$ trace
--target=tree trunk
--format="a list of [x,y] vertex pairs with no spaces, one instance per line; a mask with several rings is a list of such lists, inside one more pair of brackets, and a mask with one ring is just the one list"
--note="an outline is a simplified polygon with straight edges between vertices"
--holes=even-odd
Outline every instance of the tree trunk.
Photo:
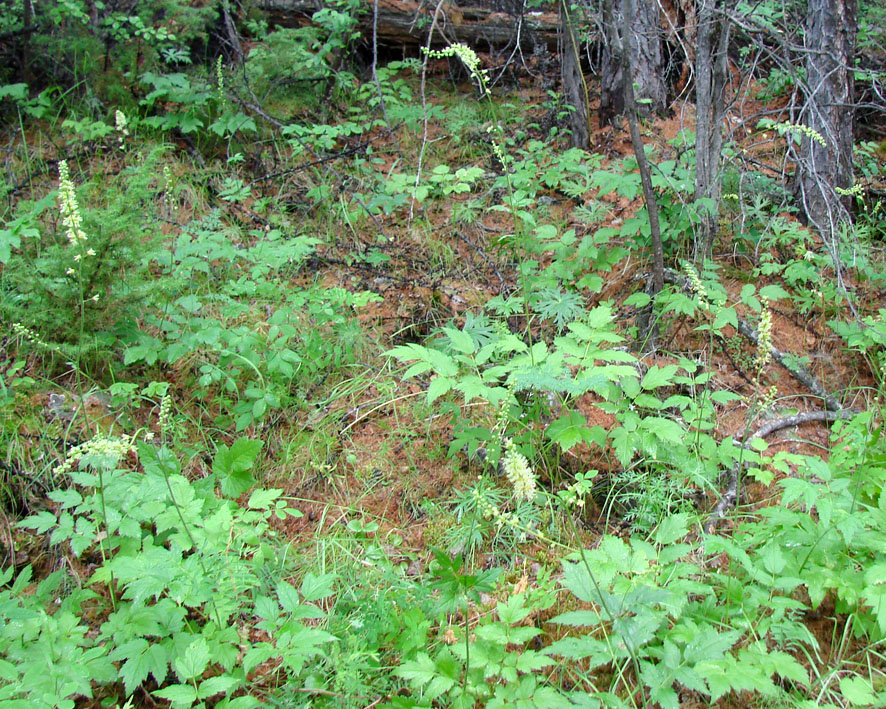
[[[848,219],[849,197],[838,195],[836,188],[848,189],[853,184],[852,155],[854,124],[854,83],[851,69],[854,58],[857,29],[857,0],[808,0],[806,28],[806,100],[799,122],[817,133],[815,137],[804,136],[801,143],[798,186],[801,203],[809,222],[828,240],[832,238],[839,222]],[[817,139],[820,135],[824,144]]]
[[713,242],[717,227],[721,190],[719,172],[723,133],[722,125],[725,106],[725,92],[729,27],[721,0],[699,0],[696,55],[695,60],[696,118],[696,160],[695,193],[696,205],[701,217],[696,231],[695,244],[695,260],[700,263],[711,257]]
[[570,0],[560,0],[561,32],[561,77],[563,93],[566,104],[573,108],[568,117],[571,134],[571,145],[586,150],[589,146],[590,133],[588,119],[589,112],[587,87],[581,70],[580,47],[575,27],[576,19],[572,14],[579,11],[574,6],[570,8]]
[[[630,28],[635,59],[632,63],[632,85],[639,115],[645,117],[655,114],[663,114],[666,109],[667,93],[664,77],[664,63],[662,45],[662,33],[658,0],[637,0],[631,4]],[[624,23],[621,8],[615,3],[611,9],[604,1],[603,20],[605,36],[601,70],[601,98],[599,114],[601,126],[611,122],[614,117],[623,113],[625,108],[623,68],[614,35]]]
[[[638,108],[634,92],[634,83],[628,77],[634,76],[635,60],[633,34],[630,18],[635,16],[633,9],[634,0],[621,0],[621,11],[617,16],[622,20],[621,27],[611,21],[616,17],[615,5],[619,0],[603,0],[603,10],[604,24],[610,23],[607,29],[607,40],[611,40],[610,49],[619,60],[623,80],[622,93],[624,104],[624,111],[628,121],[633,149],[638,164],[643,194],[649,220],[653,262],[653,270],[647,291],[654,298],[662,289],[664,280],[663,247],[656,197],[651,179],[651,173],[639,127]],[[638,319],[639,341],[654,350],[657,328],[653,316],[654,300],[641,313]]]

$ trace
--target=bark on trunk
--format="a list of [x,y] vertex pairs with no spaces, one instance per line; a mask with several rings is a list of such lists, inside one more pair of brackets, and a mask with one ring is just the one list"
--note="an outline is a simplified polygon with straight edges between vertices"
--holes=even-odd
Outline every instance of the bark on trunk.
[[721,191],[719,172],[723,132],[722,124],[725,107],[725,92],[729,27],[721,0],[700,0],[698,11],[697,46],[695,58],[696,106],[696,160],[695,197],[701,217],[695,239],[695,261],[700,262],[711,257],[713,242],[717,227]]
[[[549,50],[554,51],[557,45],[559,19],[557,13],[527,13],[520,24],[514,16],[482,7],[463,7],[445,3],[442,9],[443,20],[439,23],[431,46],[444,46],[448,43],[463,42],[477,49],[502,48],[518,40],[524,50],[532,51],[536,43],[546,44]],[[424,45],[436,2],[422,4],[414,0],[381,0],[378,4],[376,27],[377,41],[381,44],[415,46]],[[323,7],[323,0],[259,0],[259,7],[270,13],[272,25],[278,24],[285,27],[300,26],[308,23],[312,14]],[[373,18],[373,0],[362,0],[361,9],[366,10],[359,15],[359,28],[368,36],[372,32]]]
[[848,189],[852,184],[852,153],[854,126],[854,83],[851,69],[854,58],[857,29],[857,0],[809,0],[806,25],[806,102],[800,117],[800,124],[812,129],[824,139],[824,145],[809,136],[801,141],[798,184],[802,206],[810,223],[826,238],[832,237],[839,222],[848,218],[849,198],[838,194],[836,188]]
[[580,47],[575,26],[576,19],[571,14],[575,11],[569,9],[569,0],[561,0],[560,7],[562,40],[561,59],[561,74],[562,86],[565,102],[574,109],[569,113],[569,124],[571,132],[571,144],[576,148],[588,149],[590,134],[588,120],[589,110],[586,84],[581,70]]
[[[632,49],[635,59],[632,65],[632,81],[638,114],[643,117],[664,113],[666,109],[667,93],[664,77],[664,62],[662,44],[662,31],[658,0],[637,0],[631,3],[630,21]],[[601,70],[601,89],[600,122],[601,126],[612,121],[615,116],[623,113],[625,106],[623,68],[619,53],[615,48],[613,32],[617,32],[617,27],[625,24],[621,9],[616,5],[608,13],[604,6],[604,26],[606,37]]]

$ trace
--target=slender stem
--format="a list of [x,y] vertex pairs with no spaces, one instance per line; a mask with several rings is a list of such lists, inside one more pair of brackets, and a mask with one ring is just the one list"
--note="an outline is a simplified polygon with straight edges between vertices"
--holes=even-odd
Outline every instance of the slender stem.
[[[105,529],[105,537],[100,540],[100,550],[102,557],[103,565],[107,563],[108,556],[107,556],[104,545],[105,539],[110,537],[110,532],[107,523],[108,518],[106,510],[106,506],[104,492],[103,465],[97,466],[99,482],[98,490],[102,514],[102,518]],[[111,570],[108,586],[109,595],[113,612],[116,611],[115,582],[113,572]]]
[[[183,528],[194,550],[198,555],[198,560],[205,577],[211,578],[202,555],[199,550],[191,531],[184,518],[181,510],[176,500],[171,483],[169,475],[164,466],[163,473],[172,502],[177,512]],[[212,605],[218,627],[222,627],[219,611],[214,599],[212,599]]]

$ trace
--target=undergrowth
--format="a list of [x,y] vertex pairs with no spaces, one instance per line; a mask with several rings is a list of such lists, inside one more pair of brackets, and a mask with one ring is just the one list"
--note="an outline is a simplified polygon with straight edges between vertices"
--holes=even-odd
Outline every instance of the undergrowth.
[[[474,100],[430,80],[427,93],[442,99],[420,104],[423,57],[379,64],[372,78],[345,61],[357,38],[357,2],[338,2],[316,12],[311,28],[271,30],[258,15],[246,23],[255,45],[240,65],[216,55],[198,61],[200,25],[218,11],[173,3],[165,25],[154,15],[107,15],[99,35],[71,2],[56,10],[88,51],[66,48],[104,81],[69,95],[12,83],[0,88],[4,114],[14,118],[6,172],[31,178],[6,184],[0,247],[0,498],[4,562],[0,582],[0,707],[161,706],[411,707],[874,706],[886,703],[886,443],[883,408],[886,331],[876,295],[885,277],[873,206],[831,246],[767,201],[766,190],[730,193],[723,208],[718,259],[693,265],[686,260],[706,203],[695,203],[692,136],[649,141],[671,285],[653,298],[644,289],[651,234],[635,160],[566,148],[562,124],[540,131],[541,119],[563,120],[561,97],[544,93],[529,107],[493,89],[477,55],[460,45],[427,58],[467,74],[479,92]],[[796,440],[766,439],[828,396],[792,386],[790,371],[827,379],[840,405]],[[645,350],[639,315],[651,312],[661,333],[657,352]],[[867,145],[860,170],[871,179],[883,173],[882,156]],[[774,95],[791,86],[774,70],[763,87]],[[761,185],[771,178],[754,173],[725,179]]]

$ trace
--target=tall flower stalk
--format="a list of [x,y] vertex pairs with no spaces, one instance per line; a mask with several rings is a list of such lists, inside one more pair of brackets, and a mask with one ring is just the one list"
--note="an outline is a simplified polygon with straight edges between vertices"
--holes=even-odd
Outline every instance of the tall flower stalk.
[[73,264],[68,266],[66,273],[69,277],[76,278],[78,297],[79,325],[79,334],[75,360],[73,364],[77,378],[79,392],[82,400],[82,388],[80,359],[85,326],[85,309],[87,300],[98,301],[100,295],[96,293],[88,297],[85,291],[84,263],[87,258],[93,257],[97,254],[89,245],[88,237],[83,228],[83,221],[74,184],[71,178],[67,160],[60,160],[59,165],[59,210]]

